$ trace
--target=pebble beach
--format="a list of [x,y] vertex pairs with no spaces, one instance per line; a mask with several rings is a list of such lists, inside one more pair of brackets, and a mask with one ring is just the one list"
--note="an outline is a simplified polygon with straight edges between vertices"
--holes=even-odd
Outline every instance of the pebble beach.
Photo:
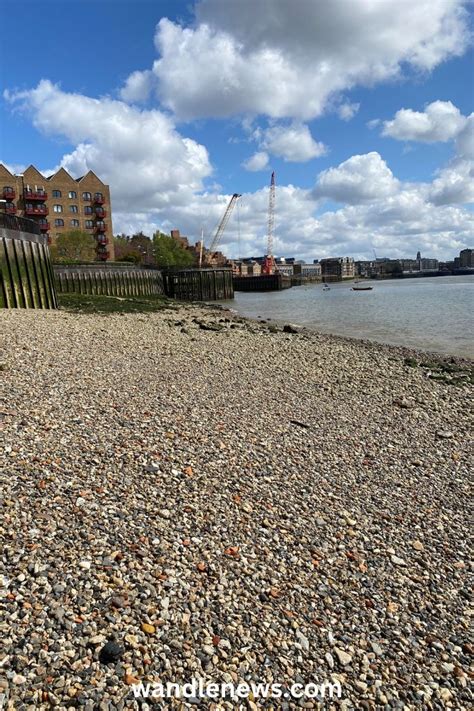
[[[469,673],[474,648],[469,636],[470,563],[469,474],[472,470],[470,362],[450,358],[439,371],[434,358],[412,351],[244,319],[229,310],[185,304],[150,314],[85,314],[13,310],[1,312],[0,491],[2,510],[0,548],[0,692],[7,710],[236,709],[471,709]],[[302,684],[338,681],[343,692],[340,699],[135,699],[131,687],[139,682],[186,683],[194,677],[209,682]]]

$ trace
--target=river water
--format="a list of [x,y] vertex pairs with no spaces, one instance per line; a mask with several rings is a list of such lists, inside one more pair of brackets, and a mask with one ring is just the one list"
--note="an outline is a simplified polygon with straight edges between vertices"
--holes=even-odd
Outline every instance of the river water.
[[323,291],[322,284],[311,284],[276,292],[257,293],[235,292],[235,299],[224,303],[244,316],[303,325],[321,332],[370,340],[428,351],[474,358],[474,322],[473,318],[474,294],[474,274],[465,276],[416,278],[378,281],[369,281],[374,290],[363,292],[352,291],[352,282],[332,283],[329,291]]

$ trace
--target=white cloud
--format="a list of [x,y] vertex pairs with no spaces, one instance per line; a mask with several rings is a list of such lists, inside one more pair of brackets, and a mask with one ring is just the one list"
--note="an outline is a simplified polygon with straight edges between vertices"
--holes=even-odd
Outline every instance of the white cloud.
[[417,112],[410,109],[403,109],[397,112],[393,120],[384,122],[383,134],[401,140],[409,140],[429,143],[455,141],[455,155],[448,165],[439,170],[431,185],[426,186],[426,198],[435,205],[464,204],[474,201],[474,113],[467,117],[462,115],[458,108],[448,101],[435,101],[428,105],[423,112]]
[[148,99],[153,88],[154,80],[154,76],[151,70],[147,70],[145,71],[134,71],[127,79],[125,85],[120,92],[120,97],[125,101],[131,103],[139,103],[144,102]]
[[367,122],[367,127],[371,130],[377,127],[381,122],[381,120],[377,118],[375,119],[373,119]]
[[[178,133],[171,118],[158,111],[145,111],[108,98],[96,99],[64,92],[50,82],[44,80],[33,90],[6,95],[7,100],[27,113],[36,127],[47,135],[67,138],[76,147],[60,161],[76,178],[90,168],[111,185],[115,233],[143,230],[148,235],[158,228],[167,231],[177,227],[193,241],[198,240],[203,223],[208,245],[216,224],[223,215],[230,196],[205,191],[206,179],[213,174],[207,152],[202,145]],[[470,243],[472,232],[472,213],[452,204],[469,198],[466,188],[472,176],[467,159],[470,143],[467,127],[472,125],[471,117],[456,138],[459,156],[436,176],[432,184],[402,184],[393,174],[381,156],[376,152],[353,156],[339,165],[320,172],[314,190],[306,190],[289,185],[276,185],[275,250],[277,254],[311,259],[338,254],[371,258],[372,244],[383,254],[398,256],[415,254],[419,248],[427,255],[448,258]],[[266,241],[268,197],[267,179],[262,190],[244,194],[227,226],[222,245],[228,256],[264,254]],[[324,198],[344,203],[339,210],[324,211]],[[266,130],[260,130],[257,140],[269,140]]]
[[65,137],[77,146],[72,152],[64,156],[60,163],[75,176],[81,175],[91,169],[112,187],[114,208],[120,211],[160,211],[172,204],[184,206],[195,193],[203,189],[203,181],[212,171],[206,148],[195,141],[181,136],[176,130],[170,118],[158,111],[141,111],[122,102],[109,99],[94,99],[78,94],[68,94],[50,82],[42,80],[35,89],[6,95],[7,100],[31,115],[34,125],[45,134]]
[[460,158],[474,160],[474,113],[472,113],[466,120],[464,127],[459,133],[456,140],[456,153]]
[[418,112],[411,109],[402,109],[397,112],[393,120],[385,121],[382,134],[400,140],[410,140],[431,143],[440,141],[445,142],[451,140],[460,134],[466,123],[466,119],[450,101],[435,101],[428,105],[423,112]]
[[264,131],[261,139],[261,143],[264,149],[275,156],[281,157],[288,162],[305,162],[311,159],[325,154],[327,150],[323,143],[315,141],[312,136],[308,127],[304,124],[296,122],[289,126],[278,125],[272,126]]
[[465,204],[474,202],[474,162],[466,160],[456,160],[450,165],[440,171],[430,187],[429,194],[429,200],[437,205],[454,204]]
[[337,110],[338,115],[342,120],[347,121],[351,120],[358,111],[360,107],[360,103],[351,103],[347,102],[340,105]]
[[269,158],[268,154],[264,151],[259,151],[254,154],[248,159],[241,164],[246,170],[251,171],[258,171],[263,170],[268,167],[269,162]]
[[366,154],[353,156],[336,167],[325,170],[320,173],[315,190],[315,196],[329,198],[337,202],[356,204],[388,196],[397,192],[399,188],[399,183],[385,162],[377,152],[373,152]]
[[[461,0],[385,0],[381,3],[370,0],[335,0],[318,4],[311,0],[298,0],[298,10],[287,0],[256,2],[250,0],[202,0],[196,7],[196,25],[183,27],[166,19],[159,20],[154,41],[160,56],[152,68],[163,104],[183,120],[209,116],[220,117],[246,113],[266,115],[273,118],[290,117],[306,121],[321,114],[332,96],[357,85],[370,85],[400,75],[405,67],[429,71],[449,57],[462,55],[468,43],[467,15]],[[129,84],[141,86],[139,76],[135,72]]]

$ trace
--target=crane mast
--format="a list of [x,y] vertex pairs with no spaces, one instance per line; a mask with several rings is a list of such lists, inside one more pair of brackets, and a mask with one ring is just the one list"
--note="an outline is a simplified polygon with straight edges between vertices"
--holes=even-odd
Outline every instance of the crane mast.
[[211,259],[216,251],[226,226],[237,201],[241,196],[240,194],[234,193],[231,198],[228,204],[224,214],[218,226],[210,247],[209,250],[209,258]]
[[275,207],[275,172],[273,171],[271,175],[269,198],[268,215],[267,240],[267,252],[262,267],[262,274],[272,274],[276,272],[276,267],[273,252],[274,215]]

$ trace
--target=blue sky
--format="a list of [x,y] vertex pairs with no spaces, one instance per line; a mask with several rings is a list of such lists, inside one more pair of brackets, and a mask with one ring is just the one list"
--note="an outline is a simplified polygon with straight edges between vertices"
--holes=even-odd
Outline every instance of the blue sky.
[[197,3],[142,0],[23,0],[11,15],[1,51],[0,160],[17,173],[31,163],[49,174],[63,164],[76,178],[90,168],[111,185],[115,233],[178,228],[194,241],[204,226],[207,243],[233,191],[244,196],[226,229],[222,247],[231,257],[265,253],[268,188],[271,171],[276,170],[275,253],[309,259],[338,255],[371,258],[373,248],[389,256],[413,256],[417,251],[444,259],[473,244],[473,62],[471,5],[457,0],[382,0],[334,0],[330,3],[307,0],[203,0]]

